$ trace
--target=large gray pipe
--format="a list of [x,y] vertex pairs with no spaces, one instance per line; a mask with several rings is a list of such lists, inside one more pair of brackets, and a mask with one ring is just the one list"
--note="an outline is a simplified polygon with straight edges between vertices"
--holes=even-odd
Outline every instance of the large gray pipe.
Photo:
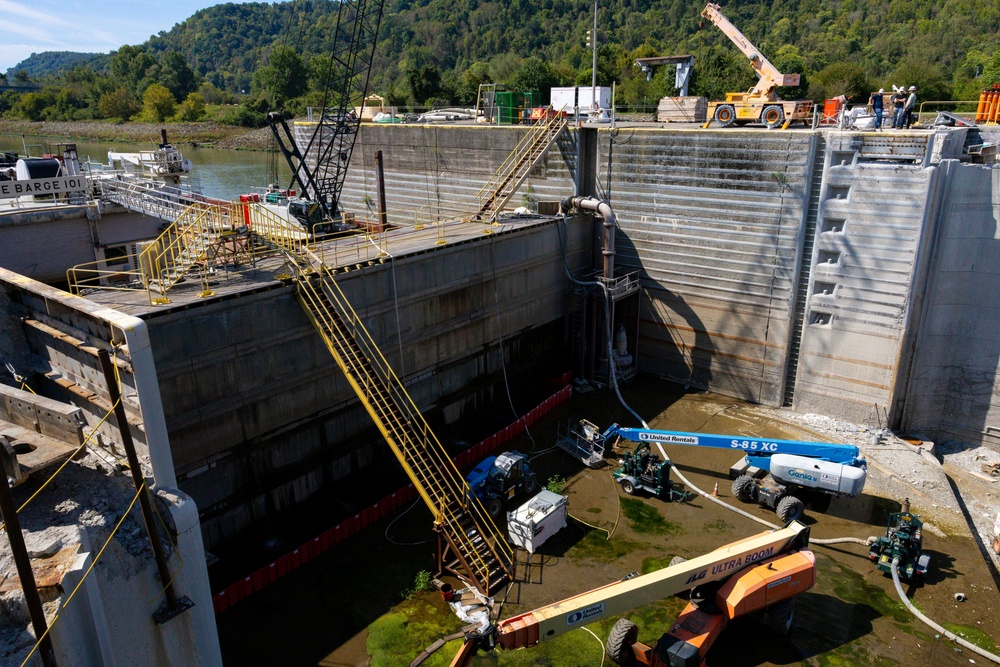
[[595,211],[602,216],[604,229],[602,243],[603,267],[602,276],[609,280],[614,278],[615,235],[616,217],[609,203],[594,197],[571,197],[562,201],[560,205],[560,211],[564,213],[573,208]]

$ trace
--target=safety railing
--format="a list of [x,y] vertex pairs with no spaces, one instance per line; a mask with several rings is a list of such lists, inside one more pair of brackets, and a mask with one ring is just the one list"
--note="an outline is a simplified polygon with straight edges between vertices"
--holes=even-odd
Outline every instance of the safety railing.
[[75,266],[68,269],[66,275],[70,293],[80,296],[85,291],[101,290],[116,291],[136,291],[145,289],[142,273],[138,268],[138,254],[130,254],[124,256],[84,263]]
[[532,126],[510,154],[475,196],[481,203],[477,217],[494,218],[507,202],[568,123],[561,113],[548,115],[545,122],[540,122]]
[[977,112],[979,101],[925,101],[920,103],[917,114],[916,124],[921,125],[929,125],[936,119],[938,111],[947,111],[955,116],[967,121],[976,122]]
[[[200,266],[202,279],[206,294],[208,290],[208,249],[220,239],[224,232],[232,230],[234,217],[231,205],[191,204],[155,241],[149,244],[139,255],[139,266],[151,305],[166,301],[165,295],[168,290],[186,277],[191,270]],[[154,291],[161,296],[153,296]]]
[[235,221],[237,225],[245,225],[255,236],[279,249],[298,255],[302,253],[309,240],[308,233],[300,224],[281,217],[260,204],[251,202],[247,203],[242,202],[234,205],[235,209]]

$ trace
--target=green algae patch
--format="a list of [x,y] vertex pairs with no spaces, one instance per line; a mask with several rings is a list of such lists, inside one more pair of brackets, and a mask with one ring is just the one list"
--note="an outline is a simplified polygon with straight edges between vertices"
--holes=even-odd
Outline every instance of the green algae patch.
[[593,559],[602,562],[612,562],[644,546],[634,541],[616,538],[609,540],[606,532],[598,530],[588,530],[585,536],[566,553],[574,561]]
[[707,522],[703,524],[703,531],[709,533],[729,533],[733,531],[733,525],[720,518],[719,520],[712,522]]
[[[371,659],[370,667],[394,667],[409,663],[428,646],[441,637],[457,632],[461,629],[461,622],[441,600],[437,593],[422,593],[401,603],[368,626],[366,649]],[[461,644],[461,640],[454,640],[429,657],[421,664],[431,667],[448,666]]]
[[901,663],[890,658],[879,655],[874,655],[863,647],[855,644],[848,644],[810,659],[806,664],[818,667],[856,667],[860,665],[869,665],[873,667],[898,667]]
[[637,533],[656,535],[679,535],[685,531],[682,527],[665,519],[657,508],[640,500],[627,498],[621,500],[622,512],[629,521],[630,528]]
[[669,554],[663,558],[648,557],[643,559],[640,572],[642,574],[647,574],[664,568],[669,566],[670,562],[674,556],[673,554]]
[[830,559],[825,558],[817,561],[820,570],[828,570],[822,574],[824,580],[835,582],[833,588],[837,597],[846,602],[854,604],[868,606],[881,616],[903,624],[908,624],[912,618],[909,612],[902,603],[892,598],[882,589],[867,582],[862,575]]
[[595,514],[599,514],[603,512],[600,508],[592,507],[591,508],[587,508],[585,511],[589,513]]
[[991,653],[997,654],[998,646],[991,637],[975,626],[966,626],[945,622],[940,624],[946,629],[963,639]]

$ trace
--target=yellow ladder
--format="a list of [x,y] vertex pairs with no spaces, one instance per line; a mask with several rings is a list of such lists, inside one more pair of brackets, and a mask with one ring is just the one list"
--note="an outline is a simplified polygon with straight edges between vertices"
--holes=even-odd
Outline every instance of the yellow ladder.
[[502,534],[469,487],[419,411],[340,289],[328,267],[321,265],[318,269],[306,272],[297,279],[299,301],[322,337],[327,347],[434,517],[438,541],[438,569],[466,577],[487,596],[492,595],[511,579],[513,554]]
[[550,105],[546,110],[546,119],[533,125],[476,196],[480,203],[480,208],[473,218],[484,220],[495,220],[498,214],[527,177],[531,170],[541,159],[568,123],[561,112],[553,113]]

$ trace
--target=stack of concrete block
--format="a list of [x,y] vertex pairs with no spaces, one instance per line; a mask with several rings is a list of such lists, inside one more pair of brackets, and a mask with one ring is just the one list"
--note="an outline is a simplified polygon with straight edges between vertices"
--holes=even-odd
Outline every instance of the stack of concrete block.
[[656,118],[657,122],[705,122],[707,115],[707,97],[686,96],[684,97],[665,97],[660,100],[657,111]]

